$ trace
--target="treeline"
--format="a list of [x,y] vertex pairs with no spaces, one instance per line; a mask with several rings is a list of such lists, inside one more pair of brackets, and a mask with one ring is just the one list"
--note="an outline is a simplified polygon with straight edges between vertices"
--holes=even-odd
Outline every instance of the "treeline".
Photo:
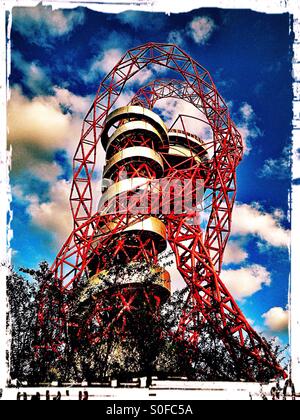
[[[7,292],[9,307],[7,318],[7,329],[10,336],[11,344],[7,357],[11,379],[32,384],[48,383],[55,381],[59,383],[78,383],[84,381],[89,383],[102,382],[113,379],[126,380],[136,377],[145,377],[157,376],[162,379],[169,377],[186,377],[191,380],[210,381],[232,381],[249,380],[247,374],[250,370],[256,381],[267,382],[275,377],[276,372],[269,368],[258,366],[256,362],[241,352],[233,358],[220,337],[217,336],[211,325],[201,320],[201,338],[197,345],[192,345],[187,338],[194,334],[194,325],[187,325],[184,333],[178,333],[178,325],[186,300],[187,289],[176,292],[163,306],[158,314],[153,315],[147,306],[142,306],[127,320],[126,337],[120,333],[118,324],[91,346],[89,339],[81,336],[79,341],[77,334],[70,328],[66,337],[66,346],[61,346],[59,355],[46,349],[41,351],[41,341],[46,337],[41,337],[37,322],[39,316],[38,309],[42,299],[44,307],[44,312],[48,314],[48,319],[43,319],[49,340],[55,328],[53,321],[58,319],[62,305],[68,305],[71,320],[75,315],[80,323],[80,315],[76,314],[78,301],[68,296],[58,298],[56,288],[51,286],[52,275],[46,262],[42,262],[37,270],[20,269],[21,274],[11,270],[7,280]],[[283,360],[284,350],[272,340],[268,342],[279,361]],[[78,290],[85,290],[87,280],[83,279],[82,284],[78,286]],[[61,299],[69,300],[62,303]]]

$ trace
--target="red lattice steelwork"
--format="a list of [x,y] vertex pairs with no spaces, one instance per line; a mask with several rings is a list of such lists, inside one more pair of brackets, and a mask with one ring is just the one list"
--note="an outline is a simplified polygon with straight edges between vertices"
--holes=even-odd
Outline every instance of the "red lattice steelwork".
[[[164,248],[157,236],[164,235],[160,229],[164,224],[166,238],[174,254],[177,267],[189,290],[186,302],[178,327],[178,335],[196,346],[201,338],[201,327],[208,321],[238,363],[240,353],[256,360],[258,366],[272,368],[278,372],[278,376],[284,375],[268,345],[252,328],[222,281],[220,277],[224,252],[230,233],[233,207],[236,195],[236,169],[243,156],[243,144],[241,136],[230,118],[228,108],[219,94],[208,72],[182,50],[174,45],[150,43],[129,51],[102,81],[93,104],[84,121],[81,138],[74,159],[74,174],[70,201],[74,222],[74,229],[57,256],[52,268],[58,295],[56,303],[60,313],[52,316],[44,313],[46,305],[42,289],[39,313],[39,324],[42,347],[60,354],[67,340],[67,331],[71,324],[68,318],[68,304],[59,304],[59,296],[66,294],[72,296],[81,277],[95,278],[121,259],[123,264],[145,263],[158,270],[158,257]],[[198,216],[196,211],[174,211],[175,198],[171,193],[167,200],[172,209],[166,214],[161,211],[161,201],[164,191],[160,191],[156,208],[142,214],[136,214],[130,206],[110,214],[98,212],[93,214],[92,176],[95,168],[100,138],[103,144],[107,121],[127,82],[142,70],[155,66],[162,66],[177,74],[178,79],[156,80],[139,90],[129,105],[151,111],[159,100],[169,98],[184,101],[194,106],[201,114],[211,133],[211,138],[207,140],[194,137],[187,128],[189,116],[182,115],[178,116],[176,129],[172,129],[159,147],[153,134],[149,136],[145,130],[135,136],[116,137],[119,142],[106,149],[108,160],[115,158],[109,176],[114,183],[122,181],[121,174],[124,170],[130,180],[145,178],[144,193],[147,198],[153,179],[161,178],[180,183],[190,190],[192,198],[196,196],[197,180],[202,180],[204,190],[202,214],[207,214],[206,225],[191,223],[191,218]],[[168,279],[164,278],[164,291],[158,286],[149,291],[139,287],[125,286],[104,290],[103,295],[86,308],[85,326],[78,326],[78,334],[84,334],[92,343],[101,340],[101,334],[106,334],[108,329],[117,324],[121,335],[126,328],[126,316],[134,312],[141,299],[147,301],[153,313],[166,297]],[[118,158],[116,154],[130,148],[138,154],[147,149],[152,157],[126,161]],[[184,138],[193,154],[178,158],[178,147],[170,144],[171,138]],[[120,119],[115,123],[114,130],[120,128],[134,117],[129,116],[125,121]],[[109,312],[110,320],[107,329],[100,329],[104,318]],[[250,369],[246,374],[249,380],[255,378]],[[163,163],[164,173],[159,173],[160,158]],[[51,325],[51,340],[45,332]],[[142,235],[148,228],[154,235]],[[98,331],[90,326],[98,324]],[[195,139],[198,148],[193,147]],[[135,226],[140,226],[140,234]],[[130,194],[136,190],[131,187]],[[154,158],[154,152],[160,156]]]

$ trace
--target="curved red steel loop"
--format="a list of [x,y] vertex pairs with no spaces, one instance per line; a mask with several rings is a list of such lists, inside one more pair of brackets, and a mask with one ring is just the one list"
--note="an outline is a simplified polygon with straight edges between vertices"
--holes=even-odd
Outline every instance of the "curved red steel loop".
[[[206,183],[205,187],[212,190],[213,196],[211,205],[212,209],[205,234],[205,248],[209,249],[213,265],[218,273],[220,273],[222,265],[225,248],[229,238],[230,234],[232,211],[236,196],[236,168],[242,158],[243,148],[243,144],[241,136],[228,115],[228,131],[232,134],[215,150],[213,158],[215,168],[219,168],[215,171],[215,179]],[[174,98],[183,100],[193,105],[196,109],[201,110],[201,102],[199,105],[199,98],[195,96],[187,83],[183,81],[166,79],[158,79],[139,89],[139,90],[131,101],[131,105],[139,105],[151,109],[155,106],[156,102],[162,99],[169,98]]]
[[[96,162],[96,148],[103,130],[106,117],[113,107],[127,82],[140,71],[152,65],[158,65],[163,66],[180,74],[195,95],[199,98],[205,114],[212,127],[221,128],[226,132],[228,125],[228,110],[223,100],[219,94],[208,72],[187,54],[176,45],[148,43],[140,47],[128,51],[110,73],[102,81],[93,104],[84,121],[81,138],[74,157],[73,172],[73,181],[70,199],[75,228],[79,226],[92,216],[92,193],[91,180]],[[225,136],[220,130],[219,138],[215,139],[217,149]]]

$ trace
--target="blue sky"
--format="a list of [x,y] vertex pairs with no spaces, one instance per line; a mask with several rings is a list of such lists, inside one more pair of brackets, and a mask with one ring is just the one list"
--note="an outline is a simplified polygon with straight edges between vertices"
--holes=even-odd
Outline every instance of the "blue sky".
[[[234,211],[233,232],[226,256],[223,278],[246,314],[260,331],[264,330],[267,335],[278,335],[283,342],[287,342],[289,262],[288,247],[289,239],[288,202],[290,183],[289,159],[292,113],[291,39],[288,14],[270,15],[248,11],[213,9],[200,9],[190,13],[169,16],[157,13],[130,12],[119,14],[104,14],[83,9],[53,11],[45,7],[39,6],[35,8],[14,8],[11,41],[12,52],[10,84],[11,98],[8,108],[9,116],[10,141],[13,147],[11,179],[14,236],[12,240],[13,262],[16,268],[20,266],[36,267],[39,261],[46,259],[51,263],[71,228],[68,198],[70,191],[72,156],[79,139],[82,120],[90,105],[102,78],[128,49],[150,41],[175,42],[209,71],[220,93],[229,105],[233,119],[244,137],[247,152],[238,170],[238,187],[237,204]],[[137,79],[124,92],[120,103],[125,103],[139,86]],[[143,83],[158,75],[153,71],[143,74]],[[181,108],[167,103],[169,115]],[[100,173],[104,154],[100,151],[100,162],[96,173]],[[95,192],[100,190],[99,177],[94,180]]]

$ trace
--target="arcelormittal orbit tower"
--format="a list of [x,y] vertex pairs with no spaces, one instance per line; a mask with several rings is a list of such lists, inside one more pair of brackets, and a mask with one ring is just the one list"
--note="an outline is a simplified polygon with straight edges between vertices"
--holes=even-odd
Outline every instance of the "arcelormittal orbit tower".
[[[100,342],[111,331],[125,337],[128,321],[146,306],[150,313],[156,313],[170,297],[174,280],[159,258],[167,248],[171,250],[177,268],[187,287],[186,300],[175,334],[193,346],[201,345],[203,325],[209,323],[216,336],[222,341],[246,379],[256,380],[255,372],[244,361],[254,361],[258,371],[271,368],[276,376],[285,376],[267,343],[252,328],[223,282],[221,273],[224,251],[230,235],[233,207],[236,195],[236,171],[243,154],[243,142],[208,71],[175,45],[149,43],[128,51],[101,83],[94,101],[84,121],[80,140],[73,160],[73,181],[70,200],[74,224],[74,229],[60,251],[52,267],[53,278],[44,284],[40,292],[37,352],[56,354],[59,358],[68,345],[70,335],[87,340],[92,346]],[[139,77],[145,70],[159,67],[165,69],[164,74],[171,74],[171,78],[156,79],[139,89],[126,106],[118,106],[117,100],[133,76]],[[175,122],[169,127],[164,120],[163,107],[156,107],[167,100],[180,101],[200,116],[178,114]],[[101,198],[93,191],[92,177],[95,170],[99,169],[97,159],[104,149],[106,155]],[[56,316],[49,314],[49,304],[46,289],[51,286],[56,292],[51,306],[59,309]],[[71,306],[76,306],[80,321],[69,315]],[[79,286],[84,278],[84,287]]]

